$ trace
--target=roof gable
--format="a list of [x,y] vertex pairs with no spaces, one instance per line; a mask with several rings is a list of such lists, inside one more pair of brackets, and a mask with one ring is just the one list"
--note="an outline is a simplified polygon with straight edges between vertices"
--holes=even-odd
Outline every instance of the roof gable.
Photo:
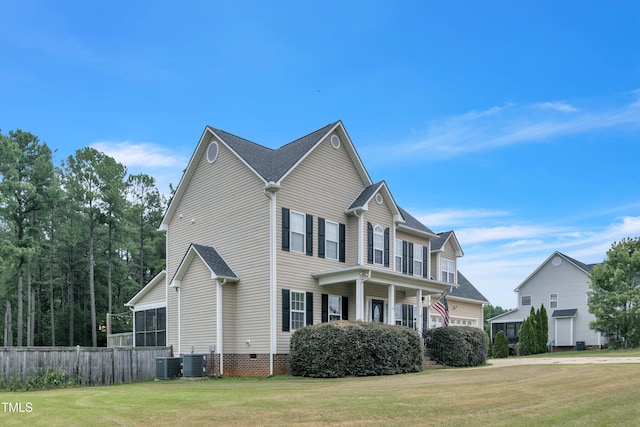
[[556,256],[560,257],[567,261],[571,265],[572,265],[579,271],[583,273],[588,276],[590,271],[597,264],[592,264],[588,265],[567,256],[559,251],[555,251],[542,263],[521,283],[513,291],[517,292],[527,283],[546,265]]
[[371,184],[371,180],[360,158],[341,121],[336,121],[282,146],[275,150],[213,127],[206,126],[204,131],[181,179],[161,224],[160,229],[166,230],[170,221],[173,216],[189,182],[193,176],[199,159],[205,154],[207,148],[213,140],[223,144],[235,155],[255,174],[267,185],[271,183],[278,184],[318,146],[329,135],[334,132],[338,133],[359,175],[367,185]]
[[162,271],[149,281],[150,282],[146,285],[127,302],[124,306],[133,306],[139,301],[148,293],[157,286],[165,283],[166,274],[166,270],[162,270]]
[[443,232],[437,234],[438,238],[431,242],[431,251],[443,251],[445,246],[447,242],[451,242],[453,246],[456,253],[456,256],[460,257],[464,255],[458,240],[456,236],[454,231],[449,231]]
[[227,263],[213,247],[191,243],[171,281],[170,287],[179,287],[182,279],[188,270],[190,265],[194,259],[199,258],[210,271],[212,279],[221,279],[226,281],[237,282],[239,278]]

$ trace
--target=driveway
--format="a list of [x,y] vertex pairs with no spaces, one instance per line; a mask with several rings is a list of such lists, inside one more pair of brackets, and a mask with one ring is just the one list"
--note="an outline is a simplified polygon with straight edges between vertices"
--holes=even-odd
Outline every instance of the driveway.
[[513,357],[498,359],[488,359],[487,363],[491,365],[486,367],[499,367],[525,365],[550,364],[608,364],[631,363],[640,364],[640,357],[592,357],[586,356],[584,357],[549,357],[523,358]]

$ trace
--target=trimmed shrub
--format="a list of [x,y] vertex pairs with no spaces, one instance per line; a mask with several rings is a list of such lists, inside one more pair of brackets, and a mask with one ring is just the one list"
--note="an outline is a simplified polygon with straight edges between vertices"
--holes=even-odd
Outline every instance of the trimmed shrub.
[[486,333],[480,329],[467,326],[449,327],[437,328],[430,330],[431,337],[445,348],[441,356],[442,360],[437,361],[443,364],[454,367],[464,367],[484,365],[486,363],[488,347],[488,341]]
[[500,330],[496,335],[493,345],[492,350],[492,356],[495,358],[507,358],[509,354],[509,345],[508,340],[504,332],[505,331]]
[[423,359],[421,340],[418,333],[406,327],[374,323],[339,321],[304,327],[297,330],[292,335],[290,345],[290,368],[293,375],[316,377],[343,377],[349,375],[357,376],[388,375],[420,371]]

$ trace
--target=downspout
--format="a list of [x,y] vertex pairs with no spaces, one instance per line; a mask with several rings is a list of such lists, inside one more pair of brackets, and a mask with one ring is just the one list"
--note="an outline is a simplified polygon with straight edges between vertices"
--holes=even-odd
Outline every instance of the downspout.
[[270,266],[269,281],[269,351],[269,376],[273,376],[274,372],[274,356],[277,351],[276,307],[277,303],[277,276],[276,265],[277,263],[276,250],[276,193],[281,186],[273,182],[268,182],[264,188],[264,194],[269,200],[269,262]]
[[178,314],[177,312],[178,320],[178,355],[182,354],[181,349],[181,294],[179,285],[176,289],[176,290],[178,294],[177,298]]
[[219,355],[219,375],[223,377],[223,361],[224,357],[223,346],[223,323],[222,306],[223,308],[222,299],[222,287],[226,282],[226,278],[221,280],[219,279],[216,280],[216,350]]

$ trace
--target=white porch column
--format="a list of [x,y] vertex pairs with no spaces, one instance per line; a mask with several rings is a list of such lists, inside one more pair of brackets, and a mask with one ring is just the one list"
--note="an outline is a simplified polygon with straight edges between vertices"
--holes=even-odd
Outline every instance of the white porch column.
[[223,359],[224,355],[223,350],[223,334],[222,295],[222,289],[223,281],[219,280],[216,280],[216,351],[219,355],[219,375],[222,376],[223,374]]
[[391,283],[388,287],[388,305],[387,324],[391,325],[395,325],[395,285]]
[[364,278],[360,277],[356,279],[356,321],[364,321],[364,302],[365,304],[364,297]]
[[416,309],[417,313],[416,314],[417,330],[420,334],[422,337],[423,327],[423,320],[422,297],[422,291],[423,290],[420,289],[416,290]]

